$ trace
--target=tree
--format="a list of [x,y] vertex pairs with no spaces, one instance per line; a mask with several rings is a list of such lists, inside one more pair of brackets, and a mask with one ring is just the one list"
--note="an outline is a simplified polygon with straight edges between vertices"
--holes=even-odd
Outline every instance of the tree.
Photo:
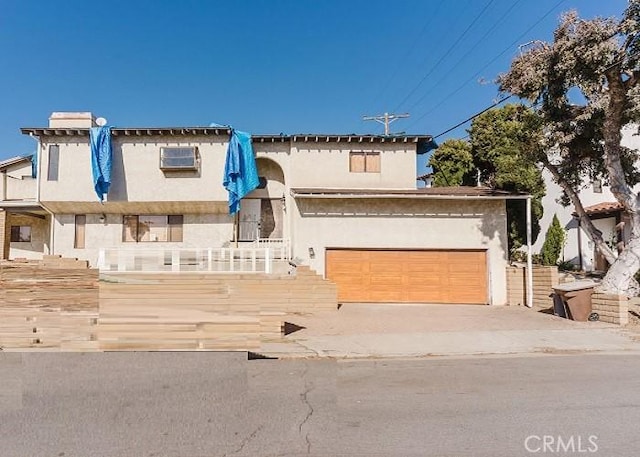
[[433,184],[438,187],[447,186],[459,186],[467,183],[469,179],[469,174],[475,169],[471,152],[471,145],[466,141],[462,140],[450,139],[442,143],[434,152],[429,161],[429,165],[433,168],[434,176]]
[[[508,72],[499,77],[500,90],[536,103],[543,125],[543,134],[531,132],[530,143],[541,145],[527,151],[531,160],[547,168],[574,207],[582,226],[611,266],[598,288],[602,292],[636,294],[638,290],[637,283],[633,278],[640,267],[640,205],[637,193],[631,188],[640,181],[640,172],[634,167],[639,154],[621,146],[621,128],[640,119],[640,0],[631,0],[621,20],[600,18],[582,20],[574,11],[564,14],[551,42],[538,42],[514,59]],[[587,215],[580,200],[579,192],[584,183],[594,178],[601,178],[610,185],[612,193],[630,217],[630,240],[619,255],[610,248]]]
[[[542,126],[541,119],[534,111],[519,104],[510,104],[503,107],[490,110],[473,119],[469,132],[475,166],[480,172],[482,182],[492,187],[503,190],[532,194],[532,238],[536,239],[540,231],[539,221],[543,214],[542,200],[546,190],[541,172],[534,162],[528,159],[530,149],[539,147],[539,145],[531,142],[532,132],[540,133]],[[522,201],[511,200],[507,202],[507,214],[509,249],[511,255],[526,242],[526,208]]]
[[[479,178],[482,183],[498,189],[531,194],[533,214],[532,225],[532,232],[534,240],[540,231],[539,222],[543,212],[541,201],[545,193],[545,185],[539,168],[525,157],[522,151],[532,147],[529,143],[531,129],[541,129],[541,122],[536,113],[520,104],[511,104],[501,108],[490,110],[475,118],[469,130],[470,142],[459,140],[447,140],[435,151],[429,163],[434,169],[434,186],[459,185],[475,185]],[[522,201],[508,200],[507,207],[508,241],[510,254],[520,248],[526,241],[526,221],[525,206]]]
[[547,230],[544,243],[541,250],[540,254],[543,265],[553,266],[557,264],[560,255],[564,246],[566,238],[566,234],[559,221],[555,213],[552,222],[552,223]]

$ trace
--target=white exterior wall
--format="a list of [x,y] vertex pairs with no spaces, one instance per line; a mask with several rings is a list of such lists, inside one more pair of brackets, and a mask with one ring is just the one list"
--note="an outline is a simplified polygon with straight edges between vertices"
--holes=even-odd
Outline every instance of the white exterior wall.
[[[465,249],[487,249],[490,296],[490,304],[506,305],[506,272],[507,260],[506,213],[504,200],[497,201],[441,200],[409,200],[395,199],[391,200],[355,199],[348,200],[326,199],[298,199],[294,211],[294,230],[293,255],[321,274],[325,275],[325,250],[330,248]],[[313,248],[316,258],[310,259],[309,248]]]
[[[533,246],[534,253],[540,252],[544,243],[546,232],[552,221],[553,215],[557,214],[561,225],[566,231],[567,239],[561,259],[579,265],[580,251],[582,255],[582,266],[587,272],[594,269],[594,245],[585,231],[578,228],[577,220],[573,216],[574,208],[572,204],[565,208],[558,202],[563,191],[553,180],[550,173],[544,168],[543,175],[546,186],[546,194],[543,200],[544,215],[540,222],[541,230],[539,235]],[[584,183],[584,188],[580,192],[580,199],[585,207],[605,202],[617,202],[616,198],[611,192],[609,186],[603,185],[601,194],[594,192],[592,183]],[[640,150],[640,137],[636,133],[637,127],[629,126],[622,129],[622,145],[632,149]],[[598,224],[605,224],[603,234],[606,241],[611,231],[610,225],[616,226],[613,219],[607,222],[596,223],[596,227],[601,230]],[[640,184],[634,188],[636,192],[640,191]]]
[[[194,136],[176,137],[174,141],[167,141],[165,137],[133,137],[120,135],[112,137],[113,151],[112,185],[107,200],[136,202],[153,201],[225,201],[228,195],[222,185],[227,146],[227,137]],[[279,164],[283,171],[287,187],[362,188],[378,189],[382,188],[414,189],[416,181],[416,143],[359,143],[355,142],[261,143],[255,142],[254,147],[257,158],[268,158]],[[98,199],[93,188],[88,137],[43,137],[40,164],[41,181],[40,199],[45,202],[67,201],[94,202]],[[198,172],[163,172],[159,166],[160,147],[198,146],[200,163]],[[350,151],[365,151],[380,152],[381,173],[350,173],[349,168],[349,155]],[[49,145],[60,146],[58,181],[47,181]]]
[[[297,142],[292,144],[289,187],[321,188],[357,188],[380,189],[416,189],[416,143],[360,143],[347,141],[338,143],[309,142],[305,143]],[[380,173],[353,173],[349,171],[349,152],[380,152]]]
[[[578,235],[578,221],[573,217],[574,209],[573,204],[565,207],[560,204],[559,200],[562,193],[561,188],[553,181],[549,172],[545,169],[543,175],[547,189],[546,194],[542,201],[544,210],[543,217],[540,222],[541,230],[533,246],[534,253],[539,253],[544,243],[546,232],[551,224],[554,214],[558,216],[559,222],[566,232],[567,240],[560,260],[571,262],[578,265],[580,252],[579,243],[581,243],[583,267],[588,271],[593,270],[593,245],[584,229]],[[593,187],[590,182],[580,193],[580,198],[585,207],[599,203],[617,201],[607,186],[602,186],[602,193],[593,193]]]
[[[222,185],[227,143],[225,137],[178,137],[173,141],[168,141],[163,137],[134,137],[112,136],[113,154],[112,183],[107,200],[136,202],[155,201],[227,201],[227,193]],[[40,174],[41,180],[40,199],[45,202],[66,201],[91,202],[98,201],[94,190],[88,137],[67,137],[53,138],[45,137],[42,142],[43,148],[40,163]],[[164,172],[160,169],[160,148],[173,146],[198,146],[200,162],[198,171]],[[58,181],[47,181],[49,145],[60,145]]]
[[123,216],[118,214],[107,214],[104,222],[100,222],[100,214],[87,214],[85,230],[85,248],[78,249],[74,248],[75,232],[75,215],[71,214],[55,215],[54,232],[54,250],[55,254],[89,261],[92,266],[96,266],[100,248],[111,248],[144,250],[180,248],[207,247],[221,247],[233,239],[233,220],[229,215],[209,214],[185,214],[183,224],[183,242],[122,242],[123,224]]
[[31,162],[27,161],[11,165],[6,167],[4,171],[0,176],[2,180],[0,184],[0,201],[5,200],[35,200],[36,196],[36,180],[32,178]]

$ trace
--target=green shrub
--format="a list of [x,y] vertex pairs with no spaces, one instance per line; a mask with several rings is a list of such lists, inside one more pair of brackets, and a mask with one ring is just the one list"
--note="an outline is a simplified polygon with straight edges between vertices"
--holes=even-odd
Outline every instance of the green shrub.
[[560,224],[556,214],[554,214],[553,220],[546,233],[545,240],[540,255],[543,265],[553,266],[557,264],[561,252],[566,240],[566,236],[565,231]]
[[558,267],[560,271],[575,271],[579,268],[578,267],[569,261],[562,261],[558,263]]

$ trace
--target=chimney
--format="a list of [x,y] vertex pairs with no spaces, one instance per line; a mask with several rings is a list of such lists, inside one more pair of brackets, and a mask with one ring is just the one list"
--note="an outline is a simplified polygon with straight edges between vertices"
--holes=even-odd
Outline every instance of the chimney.
[[87,128],[96,127],[95,118],[91,112],[53,112],[49,118],[49,128]]

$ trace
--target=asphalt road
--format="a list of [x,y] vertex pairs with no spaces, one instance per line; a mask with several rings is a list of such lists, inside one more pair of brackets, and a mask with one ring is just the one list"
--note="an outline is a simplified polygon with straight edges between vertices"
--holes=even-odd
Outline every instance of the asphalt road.
[[116,353],[92,354],[0,353],[0,457],[174,456],[195,457],[234,456],[505,456],[558,455],[637,456],[640,449],[640,356],[593,355],[447,359],[334,361],[330,360],[246,360],[245,353]]

